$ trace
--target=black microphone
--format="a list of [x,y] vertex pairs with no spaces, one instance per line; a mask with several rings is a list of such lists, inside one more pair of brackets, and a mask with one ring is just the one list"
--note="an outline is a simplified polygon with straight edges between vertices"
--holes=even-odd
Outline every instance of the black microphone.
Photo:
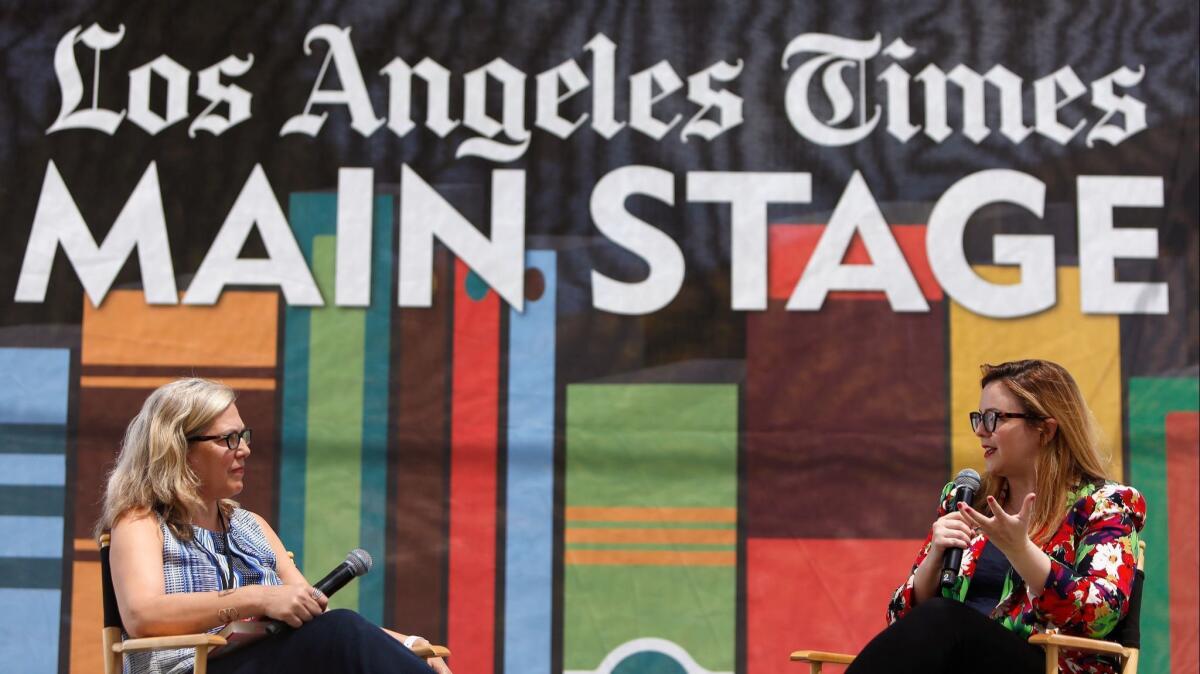
[[[359,547],[349,553],[344,561],[312,586],[329,598],[350,581],[370,571],[373,565],[373,561],[369,553]],[[277,634],[291,627],[281,620],[270,620],[265,630],[270,634]]]
[[329,597],[346,585],[349,581],[370,571],[373,565],[373,561],[369,553],[359,547],[350,552],[345,560],[319,581],[312,586]]
[[[980,476],[975,470],[968,468],[959,472],[954,481],[957,488],[953,502],[951,506],[951,511],[957,511],[958,503],[965,503],[969,505],[980,487]],[[957,547],[951,547],[944,554],[939,584],[940,588],[946,589],[953,586],[959,574],[964,550]]]

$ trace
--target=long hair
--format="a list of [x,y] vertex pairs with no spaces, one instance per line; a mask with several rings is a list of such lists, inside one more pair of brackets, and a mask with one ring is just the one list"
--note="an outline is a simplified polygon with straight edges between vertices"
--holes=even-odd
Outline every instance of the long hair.
[[[1021,360],[992,365],[982,364],[981,388],[993,382],[1000,382],[1021,401],[1026,411],[1044,417],[1053,417],[1057,422],[1057,430],[1045,443],[1037,457],[1035,469],[1035,492],[1037,496],[1030,519],[1030,536],[1037,544],[1045,544],[1071,504],[1066,503],[1066,496],[1073,487],[1087,481],[1102,481],[1107,479],[1107,458],[1101,453],[1099,427],[1076,382],[1066,369],[1055,363],[1043,360]],[[976,509],[986,510],[986,496],[993,496],[1002,504],[1008,495],[1007,479],[985,475],[976,502]],[[1037,428],[1045,430],[1044,420],[1021,419]],[[1010,504],[1006,507],[1010,510],[1020,505]]]
[[[102,515],[95,527],[96,536],[110,529],[119,518],[132,510],[145,509],[156,513],[168,526],[177,539],[187,541],[192,539],[191,520],[204,507],[199,494],[200,480],[187,462],[188,436],[203,430],[236,399],[234,391],[224,384],[201,378],[186,378],[167,383],[152,392],[126,429],[117,463],[108,476],[103,501]],[[218,505],[224,516],[229,517],[238,503],[223,498]]]

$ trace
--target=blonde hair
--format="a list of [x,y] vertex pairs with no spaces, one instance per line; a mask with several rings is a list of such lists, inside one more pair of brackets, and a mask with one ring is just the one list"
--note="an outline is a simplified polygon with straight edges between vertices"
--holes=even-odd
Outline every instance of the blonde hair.
[[[108,475],[101,517],[95,528],[96,537],[110,529],[119,518],[133,510],[146,509],[160,516],[178,539],[187,541],[192,539],[191,520],[204,507],[199,494],[200,479],[187,463],[188,442],[186,438],[204,429],[236,399],[235,391],[222,383],[200,378],[187,378],[173,381],[153,391],[127,427],[116,464]],[[228,518],[237,506],[236,502],[224,498],[219,504],[220,512]]]
[[[1065,497],[1073,487],[1087,481],[1103,481],[1107,479],[1107,458],[1101,454],[1099,425],[1084,400],[1076,382],[1066,369],[1053,362],[1041,360],[1021,360],[992,365],[982,364],[981,388],[993,382],[1000,382],[1023,403],[1025,411],[1044,418],[1021,420],[1046,432],[1045,418],[1054,418],[1058,427],[1045,442],[1036,460],[1035,487],[1036,498],[1030,520],[1030,536],[1035,543],[1043,544],[1050,537],[1070,506]],[[1008,495],[1007,479],[985,476],[977,500],[977,509],[986,508],[986,497],[990,495],[1002,503]],[[1008,504],[1009,510],[1020,504]]]

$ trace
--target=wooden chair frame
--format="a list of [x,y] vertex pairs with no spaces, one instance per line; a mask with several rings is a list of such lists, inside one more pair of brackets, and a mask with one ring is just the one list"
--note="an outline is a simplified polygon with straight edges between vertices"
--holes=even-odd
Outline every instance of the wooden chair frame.
[[[1056,632],[1034,634],[1028,639],[1029,643],[1043,647],[1045,651],[1045,674],[1059,674],[1058,660],[1060,650],[1064,649],[1116,655],[1121,657],[1123,664],[1120,674],[1137,674],[1140,647],[1127,647],[1117,642],[1063,635]],[[848,665],[854,661],[855,655],[811,650],[798,650],[791,653],[789,660],[797,662],[807,662],[809,666],[809,674],[821,674],[823,664],[835,664]],[[1144,575],[1145,541],[1139,541],[1137,560],[1137,572]],[[1141,588],[1139,583],[1137,590],[1140,594]]]
[[[195,648],[194,674],[207,674],[208,654],[212,649],[226,644],[226,639],[213,634],[205,633],[122,639],[123,629],[117,605],[110,571],[109,558],[110,534],[105,532],[100,538],[101,571],[104,609],[104,625],[101,636],[104,656],[104,674],[122,674],[124,653],[186,648]],[[425,659],[436,657],[446,658],[452,654],[445,646],[431,645],[412,648],[413,653]]]

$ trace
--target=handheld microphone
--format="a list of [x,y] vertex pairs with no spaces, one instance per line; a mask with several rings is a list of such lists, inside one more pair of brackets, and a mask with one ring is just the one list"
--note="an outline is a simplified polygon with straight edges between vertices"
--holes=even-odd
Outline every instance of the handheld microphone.
[[[323,593],[326,597],[330,597],[356,577],[364,575],[372,569],[373,561],[369,553],[359,547],[349,553],[344,561],[313,585],[315,589]],[[285,622],[277,620],[270,620],[265,630],[270,634],[279,634],[290,627]]]
[[[968,468],[959,472],[953,482],[957,487],[952,505],[952,511],[956,511],[959,503],[965,503],[970,504],[980,487],[980,476],[975,470]],[[964,550],[960,548],[954,547],[948,549],[944,554],[939,582],[939,588],[946,589],[953,586],[959,574]]]
[[319,581],[312,586],[329,597],[346,585],[349,581],[370,571],[373,565],[373,561],[369,553],[359,547],[349,553],[344,561]]

